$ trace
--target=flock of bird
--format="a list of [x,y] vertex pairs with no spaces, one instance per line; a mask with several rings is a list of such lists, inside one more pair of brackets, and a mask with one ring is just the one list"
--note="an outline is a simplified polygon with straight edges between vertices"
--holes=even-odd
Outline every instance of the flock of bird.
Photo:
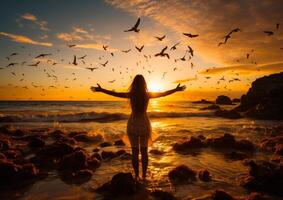
[[[54,66],[59,63],[51,59],[47,59],[54,54],[48,53],[43,53],[38,55],[34,57],[35,62],[28,65],[26,61],[20,62],[13,62],[13,58],[19,55],[19,53],[15,52],[7,56],[6,59],[11,62],[4,67],[0,67],[0,69],[10,68],[16,66],[20,65],[21,66],[26,65],[32,67],[38,67],[43,61],[39,59],[43,59],[47,60],[46,62]],[[146,62],[154,57],[164,57],[170,59],[171,52],[175,51],[181,43],[177,41],[172,47],[165,46],[158,52],[153,55],[148,55],[144,54],[143,56]],[[175,58],[174,61],[175,63],[181,61],[190,61],[194,56],[194,50],[190,45],[186,45],[187,49],[185,51],[183,56],[179,58]],[[233,35],[237,33],[243,31],[239,28],[235,28],[229,32],[223,37],[223,41],[218,43],[218,47],[226,44],[230,40]],[[87,55],[79,56],[73,55],[73,59],[68,63],[69,65],[78,66],[80,61],[85,66],[87,62],[85,60]],[[47,77],[50,78],[57,83],[59,78],[55,71],[56,70],[44,68],[43,70]],[[134,26],[124,31],[125,32],[136,32],[138,35],[141,29],[139,28],[141,20],[139,17]],[[218,81],[217,79],[217,84],[220,84],[221,81],[229,83],[233,82],[240,81],[239,74],[235,72],[234,75],[237,76],[227,81],[223,75]],[[43,86],[37,85],[32,82],[31,86],[35,88],[41,88],[41,96],[45,95],[46,90]],[[199,37],[199,34],[186,33],[182,33],[182,35],[190,39]],[[93,66],[93,64],[89,64],[89,66],[83,68],[92,72],[95,70],[99,69],[99,66]],[[108,45],[103,45],[102,48],[105,52],[109,52],[112,57],[115,57],[114,52],[110,52]],[[268,36],[271,36],[275,34],[275,31],[269,30],[267,30],[262,32]],[[65,78],[65,81],[70,80],[74,81],[77,80],[76,74],[72,73],[70,78]],[[155,36],[156,40],[160,42],[166,38],[166,34],[161,36]],[[145,45],[140,46],[135,46],[135,49],[140,53],[142,53]],[[100,66],[105,67],[109,64],[109,59],[99,63]],[[21,82],[24,81],[25,74],[21,73],[19,81]],[[246,59],[250,59],[250,54],[254,52],[253,48],[249,53],[246,54]],[[119,50],[126,54],[133,50],[132,49]],[[74,44],[66,44],[70,48],[74,48],[78,45]],[[58,88],[60,85],[51,85],[47,88]],[[195,66],[193,62],[189,62],[190,67],[192,70]],[[164,79],[168,71],[163,72],[161,79]],[[13,77],[19,76],[13,70],[11,73]],[[280,28],[280,24],[278,22],[275,27],[276,31]],[[204,82],[212,77],[206,75],[204,78]],[[115,79],[107,81],[109,83],[113,83],[117,80]],[[141,65],[141,61],[137,61],[137,66]],[[125,73],[129,73],[129,69],[127,66]],[[153,70],[146,70],[149,74],[153,72]],[[21,86],[25,89],[29,89],[29,86]],[[179,70],[178,68],[174,66],[173,71]],[[101,60],[105,57],[100,55],[99,60]],[[64,88],[69,88],[69,86],[64,85]],[[223,87],[227,90],[227,84]],[[63,62],[66,60],[62,59],[59,61]],[[252,61],[253,64],[258,64],[254,61]],[[116,68],[112,68],[113,73]],[[209,72],[210,68],[205,71]],[[241,62],[238,59],[237,62]],[[194,77],[197,79],[197,75]],[[218,86],[216,89],[220,89]],[[56,50],[59,52],[61,50]],[[119,72],[122,74],[122,71]]]

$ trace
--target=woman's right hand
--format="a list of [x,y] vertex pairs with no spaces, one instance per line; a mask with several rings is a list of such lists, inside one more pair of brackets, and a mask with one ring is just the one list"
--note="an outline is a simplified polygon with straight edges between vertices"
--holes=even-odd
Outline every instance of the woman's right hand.
[[185,85],[181,86],[180,85],[179,83],[176,88],[175,87],[176,91],[183,91],[187,88],[186,87]]
[[97,87],[93,86],[90,88],[93,92],[101,92],[102,91],[102,87],[98,84],[97,83]]

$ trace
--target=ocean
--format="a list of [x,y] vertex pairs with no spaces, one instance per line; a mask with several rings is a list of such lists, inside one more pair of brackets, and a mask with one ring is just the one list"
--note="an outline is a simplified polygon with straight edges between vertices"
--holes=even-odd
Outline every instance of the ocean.
[[[247,139],[257,144],[263,137],[269,133],[272,127],[283,125],[282,121],[255,120],[246,118],[234,120],[215,117],[212,111],[199,109],[208,105],[184,101],[169,101],[151,100],[148,110],[153,132],[157,138],[149,149],[157,149],[165,153],[161,155],[149,154],[148,188],[153,189],[157,188],[172,191],[176,197],[181,199],[201,197],[208,194],[216,189],[223,189],[234,196],[245,196],[248,192],[239,185],[239,179],[247,174],[247,167],[243,166],[242,161],[237,161],[226,159],[222,152],[207,148],[192,154],[178,154],[172,148],[172,144],[184,138],[202,135],[208,138],[220,136],[226,133],[230,133],[238,139]],[[127,120],[130,113],[130,106],[128,101],[1,101],[0,106],[0,125],[9,125],[15,128],[24,129],[35,129],[42,128],[59,129],[67,132],[72,131],[86,131],[90,134],[101,134],[105,141],[112,141],[125,137]],[[53,198],[68,199],[74,199],[79,198],[84,199],[93,198],[93,193],[96,199],[103,198],[98,194],[94,193],[94,189],[108,180],[118,172],[133,172],[130,159],[121,160],[117,158],[103,163],[95,172],[91,180],[83,185],[69,185],[60,180],[55,172],[49,174],[48,178],[37,182],[23,192],[19,191],[21,199],[31,199],[39,195],[43,199]],[[196,181],[190,184],[186,184],[173,187],[168,178],[168,172],[179,164],[184,164],[195,170],[207,169],[212,177],[212,181],[206,182]],[[268,159],[268,154],[259,150],[251,158],[262,160]],[[84,146],[90,153],[99,144],[89,144]],[[110,146],[104,149],[111,150],[116,150],[121,147]],[[125,150],[130,152],[130,147],[126,145]],[[230,108],[236,105],[223,107]]]

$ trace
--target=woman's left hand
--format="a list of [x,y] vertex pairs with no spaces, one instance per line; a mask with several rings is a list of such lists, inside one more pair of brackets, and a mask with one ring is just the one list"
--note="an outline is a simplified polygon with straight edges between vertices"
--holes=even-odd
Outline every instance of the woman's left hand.
[[185,85],[181,86],[180,85],[179,83],[176,88],[176,91],[183,91],[187,88],[186,87]]

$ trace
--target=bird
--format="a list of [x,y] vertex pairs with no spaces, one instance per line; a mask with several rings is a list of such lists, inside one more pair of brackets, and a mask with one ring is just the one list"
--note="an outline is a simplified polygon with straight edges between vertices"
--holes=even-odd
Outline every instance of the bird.
[[138,28],[140,24],[140,19],[139,17],[135,25],[131,28],[127,30],[124,30],[124,32],[128,32],[133,31],[137,33],[139,33],[140,29],[138,29]]
[[99,64],[102,65],[103,67],[107,67],[106,66],[108,62],[108,59],[105,63]]
[[164,35],[161,37],[156,36],[154,37],[160,41],[162,41],[166,36],[167,35]]
[[247,60],[248,59],[249,59],[250,54],[248,52],[246,55]]
[[25,63],[26,65],[26,61],[24,61],[21,63],[22,67]]
[[166,74],[168,73],[166,72],[164,72],[162,76],[162,79],[164,79]]
[[103,45],[103,48],[106,52],[108,47],[107,45]]
[[276,25],[276,29],[278,30],[280,26],[280,24],[278,22]]
[[10,54],[8,57],[10,57],[14,56],[19,55],[19,54],[15,52],[15,53]]
[[272,31],[262,31],[266,34],[268,35],[266,36],[270,36],[274,34],[274,32]]
[[77,59],[82,59],[80,60],[84,59],[86,59],[84,58],[88,55],[85,55],[80,57]]
[[115,78],[114,80],[108,81],[109,83],[113,83],[117,80]]
[[73,60],[72,64],[74,65],[78,65],[77,61],[76,60],[76,56],[75,54]]
[[188,45],[189,46],[187,46],[189,50],[186,51],[189,52],[193,58],[194,54],[192,53],[194,52],[192,48]]
[[37,62],[33,64],[27,65],[29,66],[33,66],[37,67],[40,63],[40,61]]
[[12,75],[16,76],[15,72],[11,72]]
[[131,51],[131,49],[127,49],[129,50],[121,50],[122,52],[127,53]]
[[71,48],[77,46],[74,44],[68,44],[68,47]]
[[225,44],[223,42],[219,42],[218,45],[218,47],[222,45],[223,44]]
[[174,66],[173,71],[176,71],[177,69],[177,67],[175,67]]
[[159,56],[163,57],[166,56],[169,60],[170,58],[168,53],[164,53],[168,47],[167,46],[163,48],[160,53],[155,54],[155,57]]
[[39,58],[52,55],[53,54],[39,54],[39,55],[34,58]]
[[5,67],[8,67],[18,65],[18,63],[10,63]]
[[199,35],[198,34],[184,33],[182,34],[190,38],[198,37]]
[[171,50],[176,50],[177,48],[176,47],[181,43],[177,43],[173,45],[170,49]]
[[230,35],[231,35],[231,34],[236,32],[240,32],[242,30],[240,28],[236,28],[232,30],[227,34]]
[[110,54],[113,58],[114,54],[112,51]]
[[99,68],[96,67],[92,67],[94,68],[85,68],[91,71],[92,72],[94,72],[92,71]]
[[143,45],[140,47],[135,46],[136,50],[137,49],[140,53],[144,47],[144,45]]
[[229,35],[227,35],[222,38],[224,38],[224,42],[222,43],[226,44],[229,38],[230,40],[231,36]]

